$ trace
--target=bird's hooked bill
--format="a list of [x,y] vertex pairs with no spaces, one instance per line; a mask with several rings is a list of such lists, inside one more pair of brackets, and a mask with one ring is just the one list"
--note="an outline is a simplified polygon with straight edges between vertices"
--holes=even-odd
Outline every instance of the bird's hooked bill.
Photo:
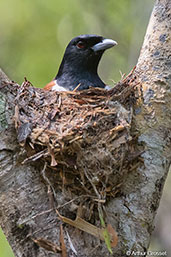
[[117,43],[117,42],[111,39],[103,39],[102,42],[96,44],[92,47],[91,47],[95,52],[108,49],[118,44]]

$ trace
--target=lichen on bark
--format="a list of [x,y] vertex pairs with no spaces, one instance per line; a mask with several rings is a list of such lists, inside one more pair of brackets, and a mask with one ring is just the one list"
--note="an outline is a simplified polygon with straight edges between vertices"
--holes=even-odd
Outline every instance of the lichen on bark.
[[5,99],[4,95],[0,93],[0,131],[1,131],[8,128],[8,124],[6,118],[6,112],[5,103]]

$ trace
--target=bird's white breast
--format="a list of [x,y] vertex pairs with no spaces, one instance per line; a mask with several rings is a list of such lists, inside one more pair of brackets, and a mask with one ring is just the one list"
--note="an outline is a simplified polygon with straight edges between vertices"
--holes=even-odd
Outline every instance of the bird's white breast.
[[65,88],[59,85],[58,84],[56,80],[55,81],[54,80],[55,84],[52,88],[53,91],[67,91]]
[[111,87],[107,85],[106,85],[104,89],[109,90],[111,89]]
[[[56,80],[54,81],[55,83],[52,88],[53,91],[66,91],[68,90],[58,84]],[[107,84],[105,87],[106,90],[110,90],[111,89]]]

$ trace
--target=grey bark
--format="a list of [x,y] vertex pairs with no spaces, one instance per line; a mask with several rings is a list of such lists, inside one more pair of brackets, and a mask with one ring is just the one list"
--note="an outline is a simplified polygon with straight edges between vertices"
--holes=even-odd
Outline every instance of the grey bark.
[[[170,163],[171,158],[170,154],[171,108],[170,93],[171,78],[170,69],[171,69],[170,50],[171,5],[170,0],[158,0],[154,7],[136,69],[137,76],[142,83],[143,102],[141,98],[135,107],[134,114],[134,129],[138,136],[138,140],[139,144],[143,145],[145,150],[142,156],[143,162],[137,163],[137,166],[128,175],[124,185],[122,196],[117,197],[110,201],[106,207],[108,215],[108,221],[118,231],[119,241],[117,247],[113,249],[113,254],[110,255],[104,242],[101,242],[89,235],[76,230],[68,226],[67,229],[77,252],[79,257],[84,256],[113,256],[117,257],[126,256],[129,252],[133,256],[138,256],[137,250],[143,253],[147,251],[150,241],[150,237],[153,230],[153,222],[160,200],[164,183],[166,178]],[[0,142],[0,224],[14,252],[15,256],[20,257],[28,256],[33,257],[56,256],[62,255],[48,251],[43,248],[36,245],[31,238],[45,238],[59,245],[59,227],[60,223],[55,212],[51,207],[47,191],[47,186],[40,174],[39,169],[34,166],[29,164],[25,165],[21,165],[21,150],[17,142],[13,119],[14,109],[14,99],[17,92],[9,93],[9,87],[13,86],[5,75],[1,70],[0,75],[0,118],[1,124],[0,129],[1,133]],[[74,254],[67,244],[68,256],[74,256]],[[59,201],[63,202],[62,193],[58,197]]]

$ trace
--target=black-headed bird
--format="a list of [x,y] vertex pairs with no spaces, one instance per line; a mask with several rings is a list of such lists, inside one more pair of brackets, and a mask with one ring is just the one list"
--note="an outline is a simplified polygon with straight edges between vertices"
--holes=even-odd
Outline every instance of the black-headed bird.
[[90,87],[96,87],[110,89],[105,84],[100,78],[98,74],[98,65],[101,58],[105,50],[117,45],[117,42],[111,39],[108,39],[101,36],[95,35],[80,35],[80,36],[73,38],[67,46],[61,63],[57,74],[54,80],[47,84],[44,88],[45,90],[64,91],[82,90],[87,89]]

